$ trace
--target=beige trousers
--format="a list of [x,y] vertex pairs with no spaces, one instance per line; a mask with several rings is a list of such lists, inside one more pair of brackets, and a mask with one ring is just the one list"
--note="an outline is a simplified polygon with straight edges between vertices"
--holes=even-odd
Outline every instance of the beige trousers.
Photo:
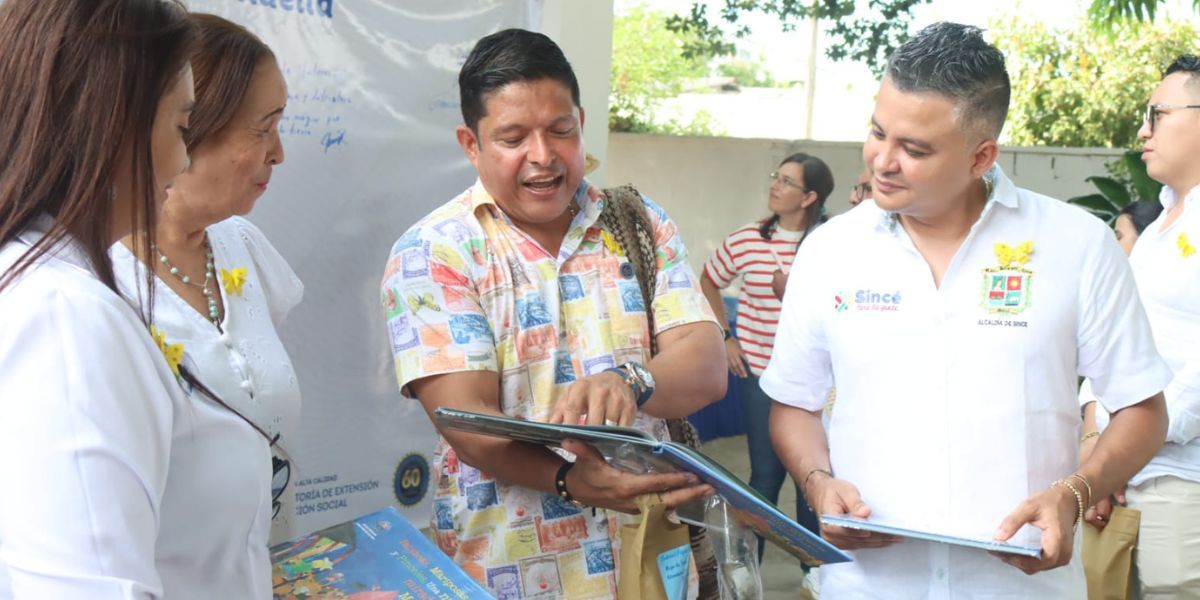
[[1138,575],[1138,590],[1143,600],[1174,599],[1200,599],[1200,484],[1173,477],[1159,477],[1127,490],[1128,507],[1141,510],[1141,522],[1135,559]]

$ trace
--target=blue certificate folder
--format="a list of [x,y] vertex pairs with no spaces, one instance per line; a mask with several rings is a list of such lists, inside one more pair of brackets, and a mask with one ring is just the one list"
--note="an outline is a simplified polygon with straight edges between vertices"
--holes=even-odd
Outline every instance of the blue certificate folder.
[[559,447],[564,439],[577,439],[591,445],[607,457],[615,467],[632,472],[646,472],[649,465],[653,472],[687,471],[695,474],[702,482],[712,485],[731,507],[737,520],[774,544],[811,566],[852,561],[851,557],[795,522],[759,495],[750,487],[715,461],[681,444],[660,441],[642,430],[621,427],[557,425],[440,408],[433,412],[439,428],[481,434],[554,447]]
[[1025,546],[987,540],[962,537],[912,529],[870,518],[864,518],[847,515],[821,515],[819,520],[823,523],[852,529],[876,532],[891,535],[990,551],[1039,558],[1042,550],[1038,547]]
[[394,508],[389,508],[271,547],[273,600],[294,600],[324,598],[360,598],[364,600],[418,598],[476,599],[493,597],[472,579]]

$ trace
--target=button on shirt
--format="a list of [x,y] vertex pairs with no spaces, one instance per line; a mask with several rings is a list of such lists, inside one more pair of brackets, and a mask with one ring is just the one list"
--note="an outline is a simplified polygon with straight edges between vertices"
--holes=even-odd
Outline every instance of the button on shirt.
[[[646,307],[631,265],[616,241],[596,225],[604,203],[602,191],[584,182],[573,199],[579,208],[556,257],[514,226],[479,182],[419,222],[395,243],[385,271],[382,294],[399,384],[406,395],[409,382],[432,375],[473,370],[495,371],[500,374],[500,408],[505,415],[544,422],[573,381],[628,361],[646,362],[650,357]],[[620,525],[630,518],[608,510],[581,510],[554,495],[506,484],[461,462],[442,437],[435,453],[436,486],[433,524],[438,546],[498,597],[615,598]],[[659,270],[651,306],[657,333],[688,323],[716,321],[687,262],[687,252],[674,224],[657,204],[644,200],[658,247]],[[634,426],[667,440],[665,422],[639,412]],[[696,590],[693,566],[690,593]]]
[[[1174,377],[1164,391],[1170,423],[1166,443],[1150,463],[1129,481],[1136,486],[1155,477],[1170,476],[1200,483],[1200,345],[1200,246],[1200,187],[1193,188],[1182,201],[1175,190],[1164,186],[1160,198],[1165,210],[1139,237],[1129,259],[1159,352],[1173,372]],[[1171,208],[1181,201],[1185,203],[1182,214],[1164,231],[1163,225]],[[1096,400],[1089,381],[1080,392],[1082,402]],[[1110,419],[1105,411],[1097,410],[1097,425],[1103,428]]]
[[[940,287],[935,287],[929,267],[896,218],[869,202],[817,229],[801,247],[789,281],[775,351],[760,384],[775,401],[813,411],[822,409],[829,388],[836,380],[839,400],[828,431],[833,472],[857,486],[874,515],[915,528],[986,539],[1021,501],[1074,471],[1080,422],[1076,391],[1077,373],[1092,377],[1109,411],[1135,404],[1162,390],[1171,374],[1158,356],[1128,266],[1111,232],[1098,220],[1076,207],[1018,188],[996,166],[988,174],[995,188],[980,216],[952,260]],[[1068,567],[1029,576],[982,551],[905,539],[894,547],[854,552],[855,562],[822,568],[822,592],[836,598],[1083,598],[1086,592],[1078,557]],[[1038,545],[1040,531],[1025,526],[1013,542]]]

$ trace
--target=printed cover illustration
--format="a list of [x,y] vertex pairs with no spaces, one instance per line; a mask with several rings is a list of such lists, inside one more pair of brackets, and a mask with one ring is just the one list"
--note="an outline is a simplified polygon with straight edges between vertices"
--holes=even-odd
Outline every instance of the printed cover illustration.
[[431,600],[436,599],[473,600],[492,596],[468,576],[395,509],[389,507],[351,521],[276,546],[271,549],[273,594],[274,600]]
[[849,562],[851,557],[817,535],[805,529],[766,500],[748,485],[715,461],[681,444],[659,441],[641,430],[619,427],[559,425],[440,408],[435,411],[438,427],[458,430],[556,447],[565,439],[574,438],[591,444],[608,458],[613,466],[631,472],[657,472],[686,471],[696,474],[700,480],[711,485],[731,506],[738,521],[769,541],[810,565],[817,566],[830,563]]

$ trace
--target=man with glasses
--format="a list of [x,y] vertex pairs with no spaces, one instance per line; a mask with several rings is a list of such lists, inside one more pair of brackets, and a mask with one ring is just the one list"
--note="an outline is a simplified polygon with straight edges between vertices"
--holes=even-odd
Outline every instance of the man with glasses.
[[[1139,136],[1144,142],[1142,157],[1149,175],[1164,185],[1160,197],[1164,210],[1140,235],[1129,258],[1158,350],[1175,375],[1164,391],[1169,421],[1164,448],[1139,472],[1130,479],[1124,498],[1130,507],[1141,511],[1136,560],[1141,598],[1200,598],[1200,461],[1200,335],[1200,258],[1194,247],[1200,243],[1200,138],[1200,57],[1184,55],[1168,67],[1165,77],[1151,95]],[[1104,498],[1088,516],[1088,521],[1099,528],[1106,527],[1114,498]],[[1081,457],[1090,454],[1095,433],[1085,431]],[[1097,423],[1103,431],[1108,414],[1097,410]]]
[[[852,514],[937,533],[1039,546],[1041,557],[993,556],[981,550],[881,535],[822,524],[824,538],[853,552],[855,562],[822,567],[821,594],[833,598],[997,598],[1082,599],[1087,595],[1074,530],[1093,499],[1107,496],[1158,452],[1168,425],[1161,391],[1171,378],[1154,345],[1128,264],[1110,229],[1077,207],[1017,187],[997,166],[998,140],[1007,114],[1011,87],[1002,54],[974,27],[940,22],[919,32],[893,54],[876,99],[863,157],[872,170],[873,200],[817,229],[798,252],[784,299],[774,352],[760,385],[775,400],[770,426],[776,450],[819,514]],[[1089,458],[1080,464],[1077,453],[1080,428],[1076,378],[1090,376],[1113,420]],[[820,412],[833,382],[839,394],[827,437]]]

